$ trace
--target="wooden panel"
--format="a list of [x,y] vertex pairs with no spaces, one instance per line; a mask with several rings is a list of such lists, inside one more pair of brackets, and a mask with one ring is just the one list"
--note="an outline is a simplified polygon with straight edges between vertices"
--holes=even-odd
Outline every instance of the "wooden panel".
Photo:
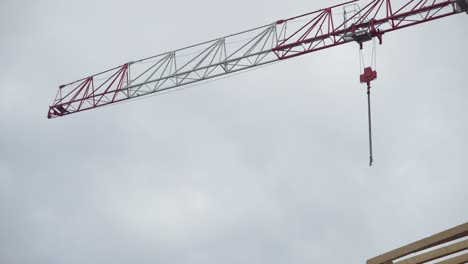
[[435,263],[436,264],[459,264],[468,263],[468,253],[466,254],[465,254],[449,259]]
[[464,250],[468,249],[468,240],[465,240],[460,242],[437,249],[406,259],[395,263],[396,264],[419,264],[423,263],[440,258],[456,253],[460,252]]
[[396,249],[375,257],[367,260],[366,264],[381,264],[385,262],[389,262],[416,252],[435,246],[454,240],[467,236],[468,236],[468,222],[463,224],[431,236]]

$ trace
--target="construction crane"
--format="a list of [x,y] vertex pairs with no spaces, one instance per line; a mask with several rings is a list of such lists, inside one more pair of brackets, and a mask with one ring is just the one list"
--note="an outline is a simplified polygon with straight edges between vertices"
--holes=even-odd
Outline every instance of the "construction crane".
[[[48,112],[48,118],[55,118],[153,94],[232,74],[252,68],[353,42],[358,43],[361,50],[364,43],[374,39],[382,45],[384,34],[400,29],[465,12],[468,14],[468,0],[373,0],[361,7],[357,4],[358,0],[348,2],[286,19],[282,19],[266,25],[169,52],[129,62],[119,66],[64,85],[60,85],[55,98]],[[370,165],[372,164],[372,150],[370,96],[370,83],[377,78],[377,72],[371,67],[364,67],[364,71],[360,77],[361,83],[367,83],[369,131]]]

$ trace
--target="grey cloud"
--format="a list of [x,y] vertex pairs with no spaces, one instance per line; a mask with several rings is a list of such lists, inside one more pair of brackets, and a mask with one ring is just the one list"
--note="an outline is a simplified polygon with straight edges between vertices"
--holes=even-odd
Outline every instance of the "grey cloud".
[[327,6],[333,1],[317,3],[290,2],[287,6],[248,1],[222,4],[208,0],[187,3],[136,1],[131,2],[51,1],[2,2],[2,35],[6,40],[0,53],[5,62],[0,67],[0,263],[7,263],[287,263],[363,263],[367,258],[465,221],[467,217],[467,134],[465,74],[467,63],[461,53],[467,45],[466,17],[462,15],[386,35],[378,54],[379,79],[373,84],[373,101],[376,163],[374,168],[367,168],[367,130],[365,90],[357,81],[359,72],[357,45],[343,46],[189,89],[54,120],[46,120],[46,112],[58,85],[127,61],[269,22],[277,18]]

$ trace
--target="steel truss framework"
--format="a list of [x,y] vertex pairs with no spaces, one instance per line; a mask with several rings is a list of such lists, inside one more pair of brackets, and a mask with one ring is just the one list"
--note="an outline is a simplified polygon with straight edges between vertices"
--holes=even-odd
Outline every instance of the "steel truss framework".
[[170,52],[127,63],[120,66],[59,87],[57,94],[48,112],[48,118],[54,118],[156,93],[233,73],[251,68],[352,42],[362,43],[377,37],[382,44],[382,38],[385,33],[463,12],[468,12],[468,0],[409,0],[405,1],[385,0],[373,0],[361,8],[357,4],[358,0],[345,3],[287,19],[279,20],[274,23]]

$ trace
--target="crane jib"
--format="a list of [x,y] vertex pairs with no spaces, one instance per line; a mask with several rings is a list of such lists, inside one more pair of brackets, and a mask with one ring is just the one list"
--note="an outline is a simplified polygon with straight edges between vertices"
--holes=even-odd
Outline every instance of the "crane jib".
[[468,0],[436,0],[430,1],[408,0],[373,0],[363,6],[358,6],[359,1],[355,0],[298,16],[279,20],[273,23],[227,36],[204,42],[199,44],[124,64],[115,68],[60,86],[53,102],[48,111],[48,118],[59,117],[173,89],[216,78],[279,61],[352,42],[357,42],[362,48],[362,43],[377,38],[382,44],[384,34],[397,30],[464,12],[468,12]]

